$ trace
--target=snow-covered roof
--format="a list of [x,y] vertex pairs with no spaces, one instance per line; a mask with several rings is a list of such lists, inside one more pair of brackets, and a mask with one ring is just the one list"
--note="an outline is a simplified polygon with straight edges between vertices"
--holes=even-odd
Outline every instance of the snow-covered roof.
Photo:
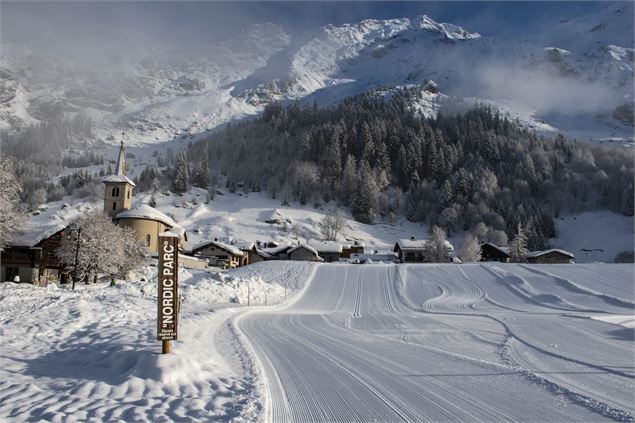
[[197,245],[190,250],[193,254],[197,251],[209,246],[214,246],[218,248],[226,251],[235,256],[243,256],[245,253],[235,246],[218,241],[212,241],[205,241]]
[[319,253],[342,253],[343,248],[341,243],[334,241],[314,241],[308,243],[309,246]]
[[[417,251],[425,249],[427,244],[429,243],[429,240],[405,239],[399,239],[396,243],[394,250],[395,252],[398,245],[401,250],[406,251],[410,250],[413,251]],[[452,244],[447,240],[445,240],[444,244],[449,252],[453,252],[454,248]]]
[[273,259],[274,257],[274,255],[268,253],[262,250],[256,249],[256,254],[257,254],[262,257],[266,259]]
[[506,247],[500,246],[496,244],[490,242],[486,242],[481,245],[481,247],[487,245],[488,245],[506,255],[510,255],[510,247]]
[[158,221],[165,224],[171,228],[175,228],[178,226],[175,221],[168,216],[156,209],[146,204],[143,204],[139,206],[122,212],[117,215],[115,219],[145,219]]
[[48,208],[37,215],[30,216],[18,232],[14,235],[10,245],[24,247],[32,247],[36,245],[41,241],[51,236],[64,229],[76,219],[80,217],[85,213],[93,211],[92,207],[83,205],[75,207],[65,207],[62,203],[58,207],[51,202]]
[[249,241],[241,240],[234,240],[231,244],[243,251],[245,251],[252,250],[255,245],[255,243]]
[[263,248],[259,250],[262,251],[270,255],[277,255],[288,250],[293,246],[291,245],[280,245],[276,247],[273,247]]
[[126,176],[124,175],[109,175],[102,178],[102,182],[107,183],[113,182],[115,183],[122,182],[131,184],[133,187],[136,186],[134,182]]
[[427,245],[428,241],[424,239],[398,239],[396,245],[402,250],[420,250],[425,249],[426,245]]
[[552,253],[559,253],[566,256],[571,257],[569,258],[574,258],[573,254],[564,250],[558,249],[547,249],[549,250],[538,251],[534,251],[530,252],[525,255],[526,258],[533,258],[541,256]]
[[290,249],[288,252],[290,254],[302,248],[307,250],[313,254],[317,256],[319,256],[318,252],[312,247],[306,244],[299,244]]

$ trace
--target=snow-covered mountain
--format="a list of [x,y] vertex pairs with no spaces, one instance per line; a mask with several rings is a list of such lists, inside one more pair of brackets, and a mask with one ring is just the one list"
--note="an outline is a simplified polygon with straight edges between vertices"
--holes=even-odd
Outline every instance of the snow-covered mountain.
[[455,25],[437,22],[427,16],[385,20],[370,19],[340,26],[328,25],[313,33],[291,37],[279,26],[267,24],[251,27],[237,38],[213,45],[188,46],[168,45],[126,34],[113,35],[114,39],[125,38],[126,49],[107,49],[100,54],[79,52],[69,58],[30,49],[21,45],[4,43],[0,74],[0,128],[16,131],[28,124],[62,113],[86,113],[94,118],[98,138],[117,141],[122,130],[126,131],[131,142],[148,143],[189,137],[235,119],[257,114],[271,101],[288,100],[329,103],[358,92],[379,87],[421,84],[434,80],[442,93],[472,102],[487,102],[538,130],[553,133],[560,131],[582,139],[633,139],[633,2],[609,4],[603,12],[564,21],[548,31],[529,38],[489,38]]

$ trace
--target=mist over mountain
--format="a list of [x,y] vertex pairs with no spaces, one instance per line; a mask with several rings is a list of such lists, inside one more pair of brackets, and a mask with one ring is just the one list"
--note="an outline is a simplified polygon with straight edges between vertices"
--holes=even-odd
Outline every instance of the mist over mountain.
[[[239,19],[234,13],[226,17],[238,24],[230,30],[202,33],[196,42],[179,38],[179,28],[164,28],[175,35],[160,36],[156,27],[163,23],[144,18],[142,13],[128,15],[123,21],[139,20],[139,28],[69,22],[69,30],[59,31],[47,21],[22,13],[3,30],[0,70],[0,128],[11,134],[25,129],[28,125],[81,114],[93,119],[95,140],[118,141],[123,130],[132,143],[162,142],[180,138],[190,138],[235,119],[258,114],[271,102],[294,100],[330,104],[348,96],[377,87],[423,84],[432,79],[443,94],[473,103],[482,101],[521,121],[528,127],[551,135],[561,132],[573,137],[600,142],[613,139],[623,143],[632,140],[633,76],[633,4],[629,2],[608,3],[598,12],[565,19],[546,31],[526,29],[515,36],[483,36],[478,28],[466,28],[450,23],[437,22],[433,16],[420,15],[389,19],[370,19],[303,30],[264,22],[254,23],[255,17]],[[29,26],[42,29],[29,34]]]

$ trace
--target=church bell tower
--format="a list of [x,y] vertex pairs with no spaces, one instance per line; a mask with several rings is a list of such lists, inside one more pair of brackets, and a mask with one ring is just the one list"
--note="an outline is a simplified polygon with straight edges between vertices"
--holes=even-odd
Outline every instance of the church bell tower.
[[133,190],[135,186],[134,182],[125,176],[125,154],[123,140],[121,142],[115,173],[104,177],[102,181],[105,185],[104,204],[104,211],[109,217],[114,218],[119,213],[130,208],[132,203]]

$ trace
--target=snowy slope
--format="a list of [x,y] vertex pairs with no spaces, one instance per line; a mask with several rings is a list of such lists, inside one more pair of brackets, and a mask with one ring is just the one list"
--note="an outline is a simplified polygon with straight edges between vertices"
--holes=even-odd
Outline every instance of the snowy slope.
[[[173,342],[171,355],[159,355],[159,343],[156,339],[156,267],[148,267],[129,282],[119,281],[115,288],[103,282],[90,286],[41,288],[25,284],[4,283],[0,288],[0,398],[0,421],[36,421],[234,421],[475,421],[633,421],[632,329],[627,329],[633,314],[632,265],[566,265],[532,266],[489,264],[467,265],[332,265],[297,262],[266,262],[227,272],[181,271],[180,276],[181,312],[178,341]],[[244,307],[249,283],[256,307]],[[284,286],[290,287],[290,299],[284,303]]]
[[[632,313],[635,298],[629,289],[620,293],[628,302],[614,301],[577,288],[527,266],[507,265],[319,265],[307,289],[290,305],[281,309],[261,310],[239,317],[236,325],[245,335],[257,361],[263,369],[266,391],[264,409],[267,421],[330,421],[576,421],[633,420],[632,330],[588,318],[609,313]],[[572,282],[588,270],[575,265],[553,266],[567,272]],[[613,266],[620,281],[633,279],[632,265]],[[592,287],[602,293],[603,278]]]
[[[126,130],[132,143],[160,142],[194,135],[235,119],[257,114],[270,101],[297,99],[309,102],[329,103],[379,85],[410,85],[435,80],[441,92],[458,97],[475,97],[497,105],[529,126],[552,135],[560,131],[580,139],[602,142],[609,139],[627,142],[633,138],[632,118],[628,123],[633,103],[633,3],[608,4],[604,12],[569,20],[547,32],[522,40],[511,37],[503,39],[483,38],[476,32],[447,23],[439,23],[427,16],[385,20],[371,19],[339,26],[329,25],[315,32],[290,37],[278,26],[268,24],[251,27],[240,37],[214,45],[188,46],[167,45],[129,34],[112,34],[114,40],[128,36],[130,47],[93,59],[103,65],[95,69],[82,61],[52,56],[20,45],[4,43],[0,77],[0,127],[15,130],[56,110],[72,114],[81,111],[95,118],[98,138],[118,142],[121,130]],[[104,63],[108,56],[117,53],[117,66]]]
[[310,263],[270,263],[253,266],[251,275],[241,271],[223,273],[183,271],[179,272],[181,305],[178,341],[173,341],[171,355],[160,355],[160,342],[156,340],[156,267],[149,267],[135,277],[133,282],[121,282],[115,287],[109,287],[107,282],[87,286],[80,284],[74,292],[68,286],[39,288],[29,284],[3,283],[0,289],[0,335],[2,339],[0,359],[0,420],[13,422],[34,421],[70,422],[79,421],[128,421],[145,422],[168,421],[255,421],[260,413],[261,401],[255,389],[253,364],[245,354],[227,319],[246,310],[242,305],[247,303],[247,284],[251,289],[251,305],[275,304],[284,300],[284,283],[288,284],[290,296],[303,285],[312,270]]

